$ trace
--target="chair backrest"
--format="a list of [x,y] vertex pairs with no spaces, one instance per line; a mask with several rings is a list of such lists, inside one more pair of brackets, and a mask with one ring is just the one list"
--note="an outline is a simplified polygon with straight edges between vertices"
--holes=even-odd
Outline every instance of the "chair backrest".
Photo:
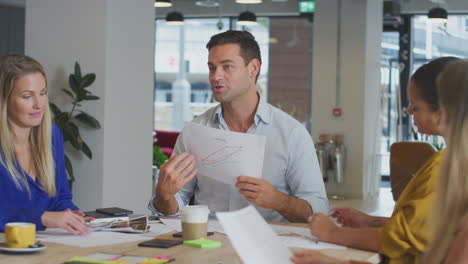
[[435,151],[433,147],[429,144],[424,142],[397,142],[392,145],[390,151],[390,181],[394,200],[397,201],[400,195],[413,176],[432,155]]

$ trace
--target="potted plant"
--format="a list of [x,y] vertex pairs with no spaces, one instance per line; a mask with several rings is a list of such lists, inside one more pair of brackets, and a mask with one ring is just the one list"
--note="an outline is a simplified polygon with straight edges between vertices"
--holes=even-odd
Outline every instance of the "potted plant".
[[155,137],[156,133],[157,132],[153,131],[153,173],[152,177],[153,185],[153,196],[154,194],[154,187],[156,183],[156,179],[158,178],[159,174],[159,169],[163,163],[164,164],[168,159],[168,157],[156,143],[157,142],[157,138]]
[[[96,76],[94,73],[90,73],[82,75],[80,66],[78,62],[75,62],[74,73],[69,75],[69,89],[61,89],[71,101],[71,111],[61,111],[60,108],[51,102],[50,104],[50,108],[54,116],[52,121],[59,127],[63,134],[65,143],[69,142],[74,149],[81,152],[90,159],[92,159],[92,152],[88,145],[83,140],[81,136],[79,127],[83,126],[95,129],[99,129],[101,127],[99,121],[84,111],[80,110],[82,102],[87,101],[97,100],[100,98],[94,95],[86,88],[90,86],[94,83]],[[65,154],[65,160],[66,170],[68,174],[70,189],[75,179],[72,164],[67,154]]]

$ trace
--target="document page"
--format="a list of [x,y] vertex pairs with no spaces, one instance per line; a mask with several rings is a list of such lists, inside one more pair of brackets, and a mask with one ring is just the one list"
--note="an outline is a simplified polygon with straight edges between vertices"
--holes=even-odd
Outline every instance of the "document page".
[[248,176],[262,178],[262,172],[264,156],[266,137],[264,136],[226,131],[226,130],[211,128],[191,122],[186,123],[182,134],[184,144],[188,153],[194,155],[196,159],[198,174],[204,176],[232,185],[234,185],[238,176]]
[[237,211],[227,212],[217,212],[216,215],[225,232],[228,236],[234,248],[244,263],[249,264],[292,263],[289,258],[293,255],[288,248],[284,245],[278,236],[253,206],[249,206]]

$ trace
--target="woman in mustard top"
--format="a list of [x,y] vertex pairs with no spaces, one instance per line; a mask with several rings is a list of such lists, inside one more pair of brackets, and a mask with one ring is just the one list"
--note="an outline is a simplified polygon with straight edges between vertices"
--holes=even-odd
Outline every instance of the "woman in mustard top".
[[[426,248],[428,237],[427,223],[431,211],[436,177],[438,173],[444,150],[434,154],[417,172],[407,186],[396,203],[392,216],[388,218],[371,216],[349,207],[343,207],[335,208],[333,215],[344,227],[338,227],[326,216],[322,214],[317,214],[309,218],[311,233],[322,241],[345,245],[350,247],[379,252],[389,257],[389,263],[416,263]],[[439,105],[436,84],[436,78],[448,63],[459,59],[452,57],[444,57],[432,61],[422,66],[414,73],[409,82],[408,97],[410,102],[407,112],[413,116],[414,123],[420,133],[434,135],[444,135],[440,129],[441,111]],[[308,254],[303,252],[293,257],[293,263],[308,263],[303,261]]]

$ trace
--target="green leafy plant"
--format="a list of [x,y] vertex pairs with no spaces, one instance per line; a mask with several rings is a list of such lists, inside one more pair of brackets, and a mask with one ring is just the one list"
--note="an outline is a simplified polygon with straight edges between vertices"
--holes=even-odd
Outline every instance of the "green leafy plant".
[[153,165],[159,168],[163,164],[167,161],[168,157],[166,154],[164,154],[160,147],[156,145],[153,145]]
[[443,138],[442,136],[430,135],[423,135],[422,139],[426,142],[431,144],[434,148],[437,152],[445,147],[445,143]]
[[[69,75],[69,89],[61,89],[71,100],[71,111],[61,111],[54,103],[50,103],[51,110],[54,116],[53,119],[54,123],[59,127],[63,134],[65,143],[68,142],[73,146],[75,150],[80,151],[91,160],[92,158],[92,152],[88,145],[85,143],[80,135],[79,127],[82,126],[97,129],[101,127],[99,122],[93,117],[80,109],[81,103],[85,101],[97,100],[100,98],[94,95],[86,88],[92,85],[96,79],[96,75],[93,73],[82,75],[80,66],[78,62],[75,62],[74,73]],[[70,184],[72,184],[75,179],[72,164],[68,156],[65,153],[65,162]]]

